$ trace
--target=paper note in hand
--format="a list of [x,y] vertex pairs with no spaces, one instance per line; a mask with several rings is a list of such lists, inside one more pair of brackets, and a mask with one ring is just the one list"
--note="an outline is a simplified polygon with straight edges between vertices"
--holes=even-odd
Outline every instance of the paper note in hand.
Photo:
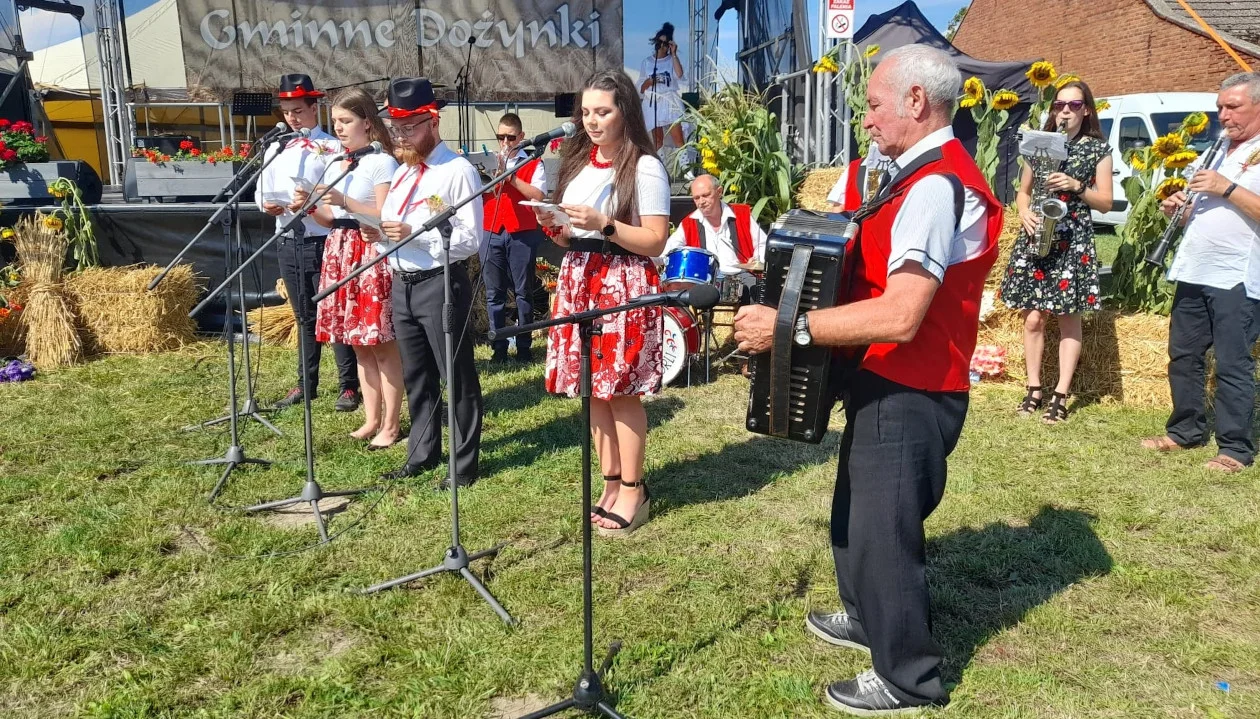
[[571,219],[557,204],[533,201],[520,201],[519,205],[538,209],[544,215],[549,214],[553,223],[557,225],[571,225]]
[[315,184],[307,178],[299,176],[293,176],[291,179],[295,186],[305,191],[309,195],[314,194]]
[[292,196],[287,193],[279,191],[264,191],[262,198],[263,202],[274,204],[286,207],[293,202]]
[[352,218],[358,222],[362,226],[370,227],[377,230],[380,230],[380,219],[363,213],[351,212]]

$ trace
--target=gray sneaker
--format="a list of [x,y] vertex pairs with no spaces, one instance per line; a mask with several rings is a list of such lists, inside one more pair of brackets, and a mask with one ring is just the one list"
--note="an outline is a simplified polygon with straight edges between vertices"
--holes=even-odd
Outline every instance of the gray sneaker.
[[856,631],[848,614],[843,611],[830,614],[826,614],[816,611],[809,611],[806,620],[806,626],[809,631],[826,642],[835,645],[859,650],[870,654],[870,648],[856,637]]
[[853,679],[829,684],[826,693],[828,703],[835,708],[850,715],[879,717],[918,713],[924,707],[904,702],[893,695],[885,683],[872,669],[862,673]]

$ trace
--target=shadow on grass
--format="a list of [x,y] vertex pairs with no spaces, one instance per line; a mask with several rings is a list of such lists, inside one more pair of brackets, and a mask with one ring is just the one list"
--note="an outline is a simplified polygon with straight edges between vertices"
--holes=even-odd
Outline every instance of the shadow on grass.
[[1083,512],[1044,505],[1025,527],[994,523],[979,529],[964,528],[928,542],[928,577],[932,592],[934,632],[945,650],[944,681],[956,683],[981,647],[1000,632],[1021,622],[1027,613],[1083,579],[1109,574],[1114,562],[1091,526],[1096,517]]

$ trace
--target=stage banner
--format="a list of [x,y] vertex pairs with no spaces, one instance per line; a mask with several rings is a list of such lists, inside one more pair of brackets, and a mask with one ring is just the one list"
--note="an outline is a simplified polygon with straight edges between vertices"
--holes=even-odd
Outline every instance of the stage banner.
[[331,2],[240,2],[236,0],[181,0],[178,7],[188,87],[222,97],[238,89],[274,89],[282,73],[307,72],[321,89],[361,84],[379,95],[389,78],[422,75],[453,92],[466,65],[471,101],[552,100],[555,94],[575,91],[593,70],[623,67],[622,0],[439,0],[413,3],[382,0],[335,0]]

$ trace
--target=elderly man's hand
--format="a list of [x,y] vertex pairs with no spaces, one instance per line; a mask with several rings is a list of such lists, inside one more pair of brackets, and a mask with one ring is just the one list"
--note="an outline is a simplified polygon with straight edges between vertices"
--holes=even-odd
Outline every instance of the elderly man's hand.
[[736,314],[734,321],[735,332],[734,337],[738,344],[738,350],[749,355],[769,351],[773,341],[773,334],[777,310],[761,304],[753,304],[741,307]]

